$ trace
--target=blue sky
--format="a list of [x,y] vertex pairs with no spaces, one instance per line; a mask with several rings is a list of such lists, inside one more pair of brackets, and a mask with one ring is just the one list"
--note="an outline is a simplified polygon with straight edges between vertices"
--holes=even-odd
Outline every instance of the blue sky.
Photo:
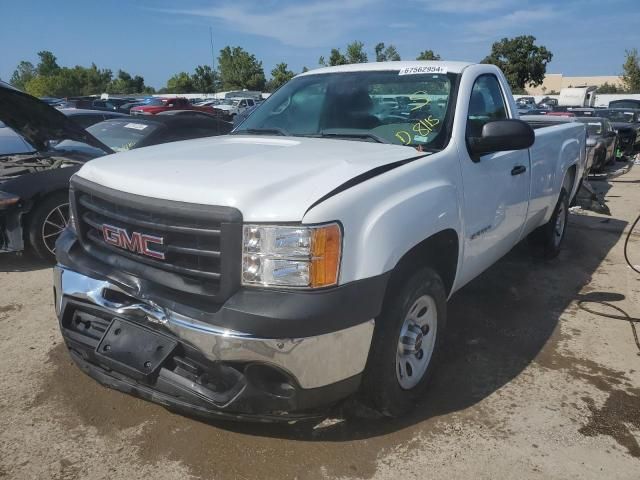
[[327,56],[332,47],[343,47],[352,40],[364,41],[371,60],[376,42],[396,45],[403,59],[413,59],[421,50],[433,49],[449,60],[478,61],[488,53],[492,42],[506,36],[532,34],[555,55],[548,72],[569,75],[611,75],[620,74],[626,48],[640,48],[640,0],[311,0],[305,1],[283,0],[103,0],[99,2],[88,0],[0,0],[3,23],[0,32],[0,78],[8,80],[19,60],[37,61],[36,52],[44,49],[53,51],[62,66],[87,65],[94,61],[100,68],[123,69],[143,76],[148,84],[161,88],[172,74],[181,71],[191,72],[197,64],[211,63],[209,27],[213,28],[215,53],[225,45],[238,45],[255,54],[263,63],[267,76],[276,63],[284,61],[296,72],[304,66],[316,67],[319,55]]

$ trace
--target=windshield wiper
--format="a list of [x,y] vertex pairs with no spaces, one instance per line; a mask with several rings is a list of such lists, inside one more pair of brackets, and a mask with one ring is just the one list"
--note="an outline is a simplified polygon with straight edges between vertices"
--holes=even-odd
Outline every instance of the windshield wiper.
[[256,134],[258,135],[263,134],[267,135],[272,134],[283,136],[291,136],[286,130],[280,128],[274,127],[269,128],[253,128],[238,130],[231,133],[234,134]]
[[378,143],[383,143],[387,144],[392,143],[387,140],[379,136],[369,132],[353,132],[331,131],[320,131],[317,137],[320,138],[350,138],[368,140],[372,140]]

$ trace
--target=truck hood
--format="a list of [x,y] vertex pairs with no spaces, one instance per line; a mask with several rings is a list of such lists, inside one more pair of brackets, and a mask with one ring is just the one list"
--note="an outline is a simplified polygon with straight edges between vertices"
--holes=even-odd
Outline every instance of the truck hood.
[[55,142],[67,139],[85,143],[100,149],[108,153],[112,153],[111,149],[90,134],[61,112],[43,102],[4,83],[0,83],[0,120],[19,134],[30,144],[39,151],[46,151],[49,147],[51,141]]
[[308,209],[317,201],[355,177],[365,174],[374,174],[407,160],[412,160],[426,155],[410,147],[357,141],[292,137],[227,135],[219,137],[199,139],[149,147],[100,158],[84,165],[77,176],[106,187],[147,197],[209,205],[237,207],[242,213],[245,221],[300,221]]

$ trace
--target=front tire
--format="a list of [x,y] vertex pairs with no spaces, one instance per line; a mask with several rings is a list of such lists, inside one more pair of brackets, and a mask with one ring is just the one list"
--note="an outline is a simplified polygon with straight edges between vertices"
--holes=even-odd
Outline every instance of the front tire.
[[569,210],[568,201],[568,192],[562,187],[558,202],[550,219],[546,224],[540,227],[530,234],[529,239],[534,254],[545,259],[553,259],[559,255],[566,232],[566,228],[568,221],[568,214]]
[[42,259],[51,262],[55,261],[55,242],[64,229],[67,225],[69,220],[69,198],[67,192],[60,192],[47,197],[37,205],[32,212],[30,217],[28,235],[30,244],[34,252]]
[[423,393],[433,375],[440,356],[446,323],[446,294],[442,280],[436,272],[428,267],[416,272],[399,287],[385,303],[383,311],[376,321],[376,327],[363,382],[364,400],[385,416],[397,417],[409,412]]

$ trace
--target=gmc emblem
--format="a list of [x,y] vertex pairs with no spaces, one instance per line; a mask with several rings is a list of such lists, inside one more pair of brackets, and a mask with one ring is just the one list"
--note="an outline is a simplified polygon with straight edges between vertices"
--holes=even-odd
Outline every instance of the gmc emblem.
[[105,224],[102,227],[103,238],[106,243],[119,248],[161,260],[165,260],[165,253],[151,249],[148,245],[153,244],[164,245],[164,238],[156,236],[134,232],[130,236],[125,229]]

